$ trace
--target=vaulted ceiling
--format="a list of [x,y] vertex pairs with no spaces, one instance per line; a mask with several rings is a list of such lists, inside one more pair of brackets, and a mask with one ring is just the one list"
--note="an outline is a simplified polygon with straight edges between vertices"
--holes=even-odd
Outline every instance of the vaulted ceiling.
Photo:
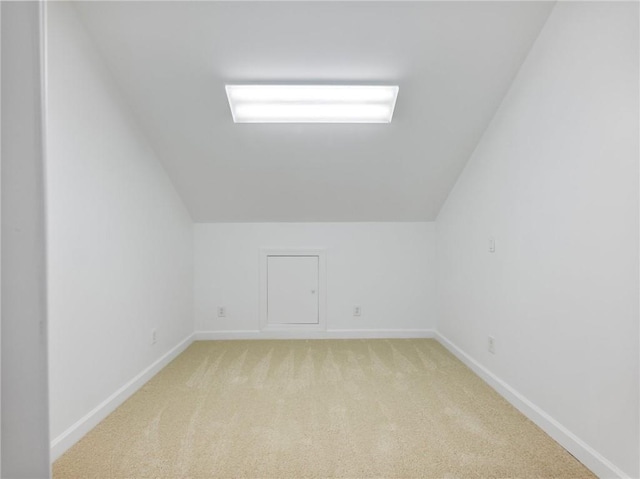
[[[127,100],[195,221],[433,221],[504,95],[554,4],[545,2],[169,2],[80,2],[75,5]],[[233,124],[223,85],[237,82],[307,82],[397,84],[400,88],[394,118],[391,124]]]

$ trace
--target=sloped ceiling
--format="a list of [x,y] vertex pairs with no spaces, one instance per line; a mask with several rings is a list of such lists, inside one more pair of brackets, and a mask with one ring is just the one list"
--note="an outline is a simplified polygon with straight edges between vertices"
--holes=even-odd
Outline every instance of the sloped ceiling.
[[[287,221],[433,221],[554,5],[542,2],[150,2],[79,2],[75,6],[196,222]],[[225,82],[295,82],[386,83],[401,86],[392,124],[345,125],[233,124],[224,90]]]

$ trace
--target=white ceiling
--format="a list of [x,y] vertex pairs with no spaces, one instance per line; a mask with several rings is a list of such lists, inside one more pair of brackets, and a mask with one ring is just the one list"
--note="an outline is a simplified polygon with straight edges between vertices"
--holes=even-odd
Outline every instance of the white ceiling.
[[[76,6],[195,221],[433,221],[552,8],[550,2],[165,2],[79,2]],[[225,94],[225,82],[325,82],[398,84],[400,88],[393,123],[356,125],[233,124]]]

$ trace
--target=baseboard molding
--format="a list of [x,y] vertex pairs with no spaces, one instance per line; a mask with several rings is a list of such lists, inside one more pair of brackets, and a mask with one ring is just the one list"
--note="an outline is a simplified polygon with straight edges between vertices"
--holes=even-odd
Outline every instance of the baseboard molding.
[[219,340],[274,339],[372,339],[395,338],[435,338],[435,330],[429,329],[378,329],[376,330],[338,330],[316,331],[279,331],[275,330],[269,331],[250,330],[234,331],[196,331],[194,334],[194,340]]
[[52,462],[56,460],[139,389],[157,373],[180,354],[195,340],[267,339],[337,339],[380,338],[435,338],[435,331],[430,329],[417,329],[415,330],[345,330],[311,331],[200,331],[190,335],[119,389],[62,433],[51,441],[51,449],[50,453]]
[[371,339],[394,338],[435,338],[447,349],[465,364],[513,405],[596,474],[599,478],[609,478],[632,479],[531,401],[479,363],[444,336],[431,329],[415,329],[401,330],[389,329],[387,330],[344,330],[308,331],[198,331],[190,335],[119,389],[51,442],[51,462],[55,461],[59,457],[112,412],[170,362],[187,348],[193,341],[200,340],[269,339]]
[[137,375],[56,438],[51,441],[51,462],[55,461],[79,440],[145,384],[150,379],[188,347],[193,341],[193,334],[190,335]]
[[609,478],[632,479],[552,417],[512,387],[483,366],[444,336],[437,331],[435,337],[442,345],[459,359],[515,407],[567,450],[600,478]]

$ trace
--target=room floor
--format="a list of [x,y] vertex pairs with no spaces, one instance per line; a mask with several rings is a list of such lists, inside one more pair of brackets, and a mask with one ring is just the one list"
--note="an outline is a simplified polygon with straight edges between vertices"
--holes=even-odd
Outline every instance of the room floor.
[[309,478],[318,477],[363,478],[595,478],[592,473],[434,340],[424,339],[397,340],[197,341],[56,462],[53,478]]

